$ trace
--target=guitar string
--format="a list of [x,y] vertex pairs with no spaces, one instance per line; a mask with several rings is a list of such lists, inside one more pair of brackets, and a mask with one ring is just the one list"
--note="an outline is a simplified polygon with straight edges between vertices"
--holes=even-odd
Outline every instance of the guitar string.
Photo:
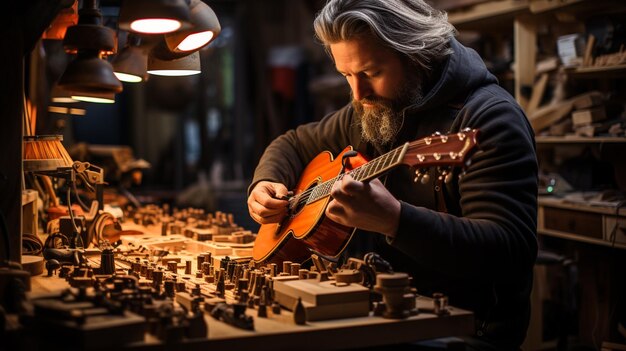
[[[310,196],[312,193],[321,191],[324,196],[328,194],[331,186],[338,180],[346,174],[352,175],[357,180],[366,179],[370,174],[375,174],[378,170],[377,166],[382,163],[384,165],[379,169],[383,169],[392,164],[385,164],[393,153],[393,157],[389,160],[391,160],[397,164],[400,160],[393,161],[398,156],[397,154],[403,147],[398,147],[390,152],[354,169],[330,179],[311,188],[297,195],[295,200],[297,206],[307,202],[312,198],[317,201],[318,196]],[[364,173],[366,173],[362,179],[361,176]],[[373,168],[374,172],[370,172]]]
[[[381,160],[388,158],[392,154],[396,153],[404,147],[401,146],[385,154],[378,157],[371,161],[345,173],[339,175],[304,191],[293,198],[289,200],[290,204],[295,201],[297,207],[304,203],[309,202],[309,199],[313,198],[315,202],[318,198],[318,196],[313,197],[309,196],[314,192],[318,192],[323,189],[322,193],[325,197],[329,193],[330,187],[338,180],[346,174],[354,175],[355,180],[360,180],[365,178],[371,174],[376,173],[378,169],[371,173],[368,173],[364,178],[358,179],[360,176],[362,171],[380,165]],[[453,135],[448,135],[444,136],[436,136],[427,141],[426,138],[415,142],[409,146],[413,148],[422,144],[426,144],[428,145],[434,141],[434,139],[440,139],[443,137],[449,137]],[[468,136],[464,133],[456,133],[459,137],[459,141],[462,141]],[[426,157],[431,156],[437,153],[426,154],[422,153],[420,154]],[[384,165],[381,169],[388,167],[390,165]],[[400,160],[394,161],[399,162]]]
[[[294,197],[290,202],[296,202],[296,207],[303,203],[312,202],[329,194],[329,190],[336,181],[340,179],[346,174],[350,174],[358,181],[378,172],[379,168],[377,166],[384,164],[380,169],[383,169],[389,166],[382,162],[385,156],[395,153],[402,148],[398,148],[367,163],[354,169],[330,179],[315,186],[315,187],[308,189]],[[312,196],[310,195],[316,192],[321,192],[323,196]],[[432,156],[437,153],[424,154],[420,154],[426,157]],[[367,174],[362,178],[360,178],[362,171],[367,171]],[[399,162],[400,160],[395,161]],[[373,172],[369,171],[373,170]]]
[[324,194],[329,193],[328,188],[344,175],[347,174],[353,175],[356,180],[360,180],[361,173],[365,170],[370,168],[374,165],[378,164],[383,157],[389,155],[387,154],[395,153],[401,148],[396,148],[390,152],[375,159],[367,163],[345,173],[339,175],[315,186],[315,187],[308,189],[301,193],[295,196],[296,206],[298,206],[309,201],[312,198],[317,199],[318,196],[311,196],[312,193],[321,191]]

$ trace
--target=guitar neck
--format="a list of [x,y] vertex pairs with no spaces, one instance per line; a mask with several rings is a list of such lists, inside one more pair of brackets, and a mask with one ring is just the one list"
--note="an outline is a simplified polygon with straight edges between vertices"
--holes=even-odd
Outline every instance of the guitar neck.
[[408,143],[395,149],[345,173],[319,184],[310,190],[310,195],[307,200],[307,203],[311,203],[325,197],[330,195],[330,192],[334,183],[344,175],[347,174],[351,175],[357,181],[365,182],[378,177],[397,166],[403,163],[404,156],[408,147]]

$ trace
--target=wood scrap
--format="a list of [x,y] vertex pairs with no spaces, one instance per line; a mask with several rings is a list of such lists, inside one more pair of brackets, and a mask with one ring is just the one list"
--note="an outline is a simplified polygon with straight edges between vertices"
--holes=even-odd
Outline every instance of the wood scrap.
[[554,124],[549,127],[549,135],[554,136],[564,136],[567,134],[571,133],[573,130],[572,125],[573,127],[572,120],[570,119],[565,119],[561,121]]
[[577,110],[583,109],[587,109],[602,104],[605,100],[605,95],[598,91],[591,91],[586,93],[576,96],[574,102],[574,108]]
[[577,110],[572,113],[572,121],[574,126],[577,127],[589,125],[593,123],[602,121],[607,118],[606,114],[606,110],[604,106],[598,106],[592,108]]
[[532,113],[527,115],[535,133],[538,133],[544,129],[566,117],[572,111],[573,105],[573,101],[571,99],[563,101],[549,104],[549,105],[539,108]]
[[545,92],[549,76],[549,73],[542,73],[537,81],[533,86],[532,93],[526,110],[528,114],[532,114],[538,107],[542,99]]
[[590,66],[593,62],[593,50],[595,43],[595,36],[590,34],[587,38],[587,41],[584,53],[583,60],[583,66]]
[[536,63],[535,74],[538,75],[545,73],[551,72],[559,68],[559,61],[558,57],[554,56],[547,58]]

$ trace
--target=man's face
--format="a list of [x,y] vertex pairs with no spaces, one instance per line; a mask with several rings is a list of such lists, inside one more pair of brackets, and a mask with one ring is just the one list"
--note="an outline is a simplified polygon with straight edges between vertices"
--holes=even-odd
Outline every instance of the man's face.
[[396,52],[384,46],[377,40],[370,36],[334,43],[329,46],[335,62],[336,68],[347,80],[351,88],[354,108],[361,118],[362,130],[362,136],[366,141],[380,145],[388,144],[394,139],[402,124],[401,110],[407,106],[421,99],[420,83],[415,70],[410,70],[406,61]]

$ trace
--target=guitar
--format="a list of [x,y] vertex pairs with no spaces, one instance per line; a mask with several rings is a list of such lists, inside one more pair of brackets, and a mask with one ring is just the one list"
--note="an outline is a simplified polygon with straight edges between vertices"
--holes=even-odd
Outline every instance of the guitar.
[[[330,192],[335,181],[339,179],[344,168],[342,160],[346,152],[350,157],[346,170],[355,180],[364,182],[380,176],[397,166],[406,165],[417,168],[416,176],[422,168],[437,166],[466,166],[469,162],[469,156],[477,145],[478,130],[467,130],[459,133],[444,135],[435,135],[407,143],[368,162],[348,146],[335,159],[329,151],[322,152],[311,161],[304,170],[293,192],[293,196],[288,199],[288,215],[279,223],[262,224],[259,230],[253,248],[253,260],[258,263],[279,263],[289,261],[302,263],[314,253],[327,257],[337,257],[345,248],[351,239],[355,228],[342,225],[330,220],[324,215],[326,207],[331,199]],[[417,183],[419,175],[414,179]]]

